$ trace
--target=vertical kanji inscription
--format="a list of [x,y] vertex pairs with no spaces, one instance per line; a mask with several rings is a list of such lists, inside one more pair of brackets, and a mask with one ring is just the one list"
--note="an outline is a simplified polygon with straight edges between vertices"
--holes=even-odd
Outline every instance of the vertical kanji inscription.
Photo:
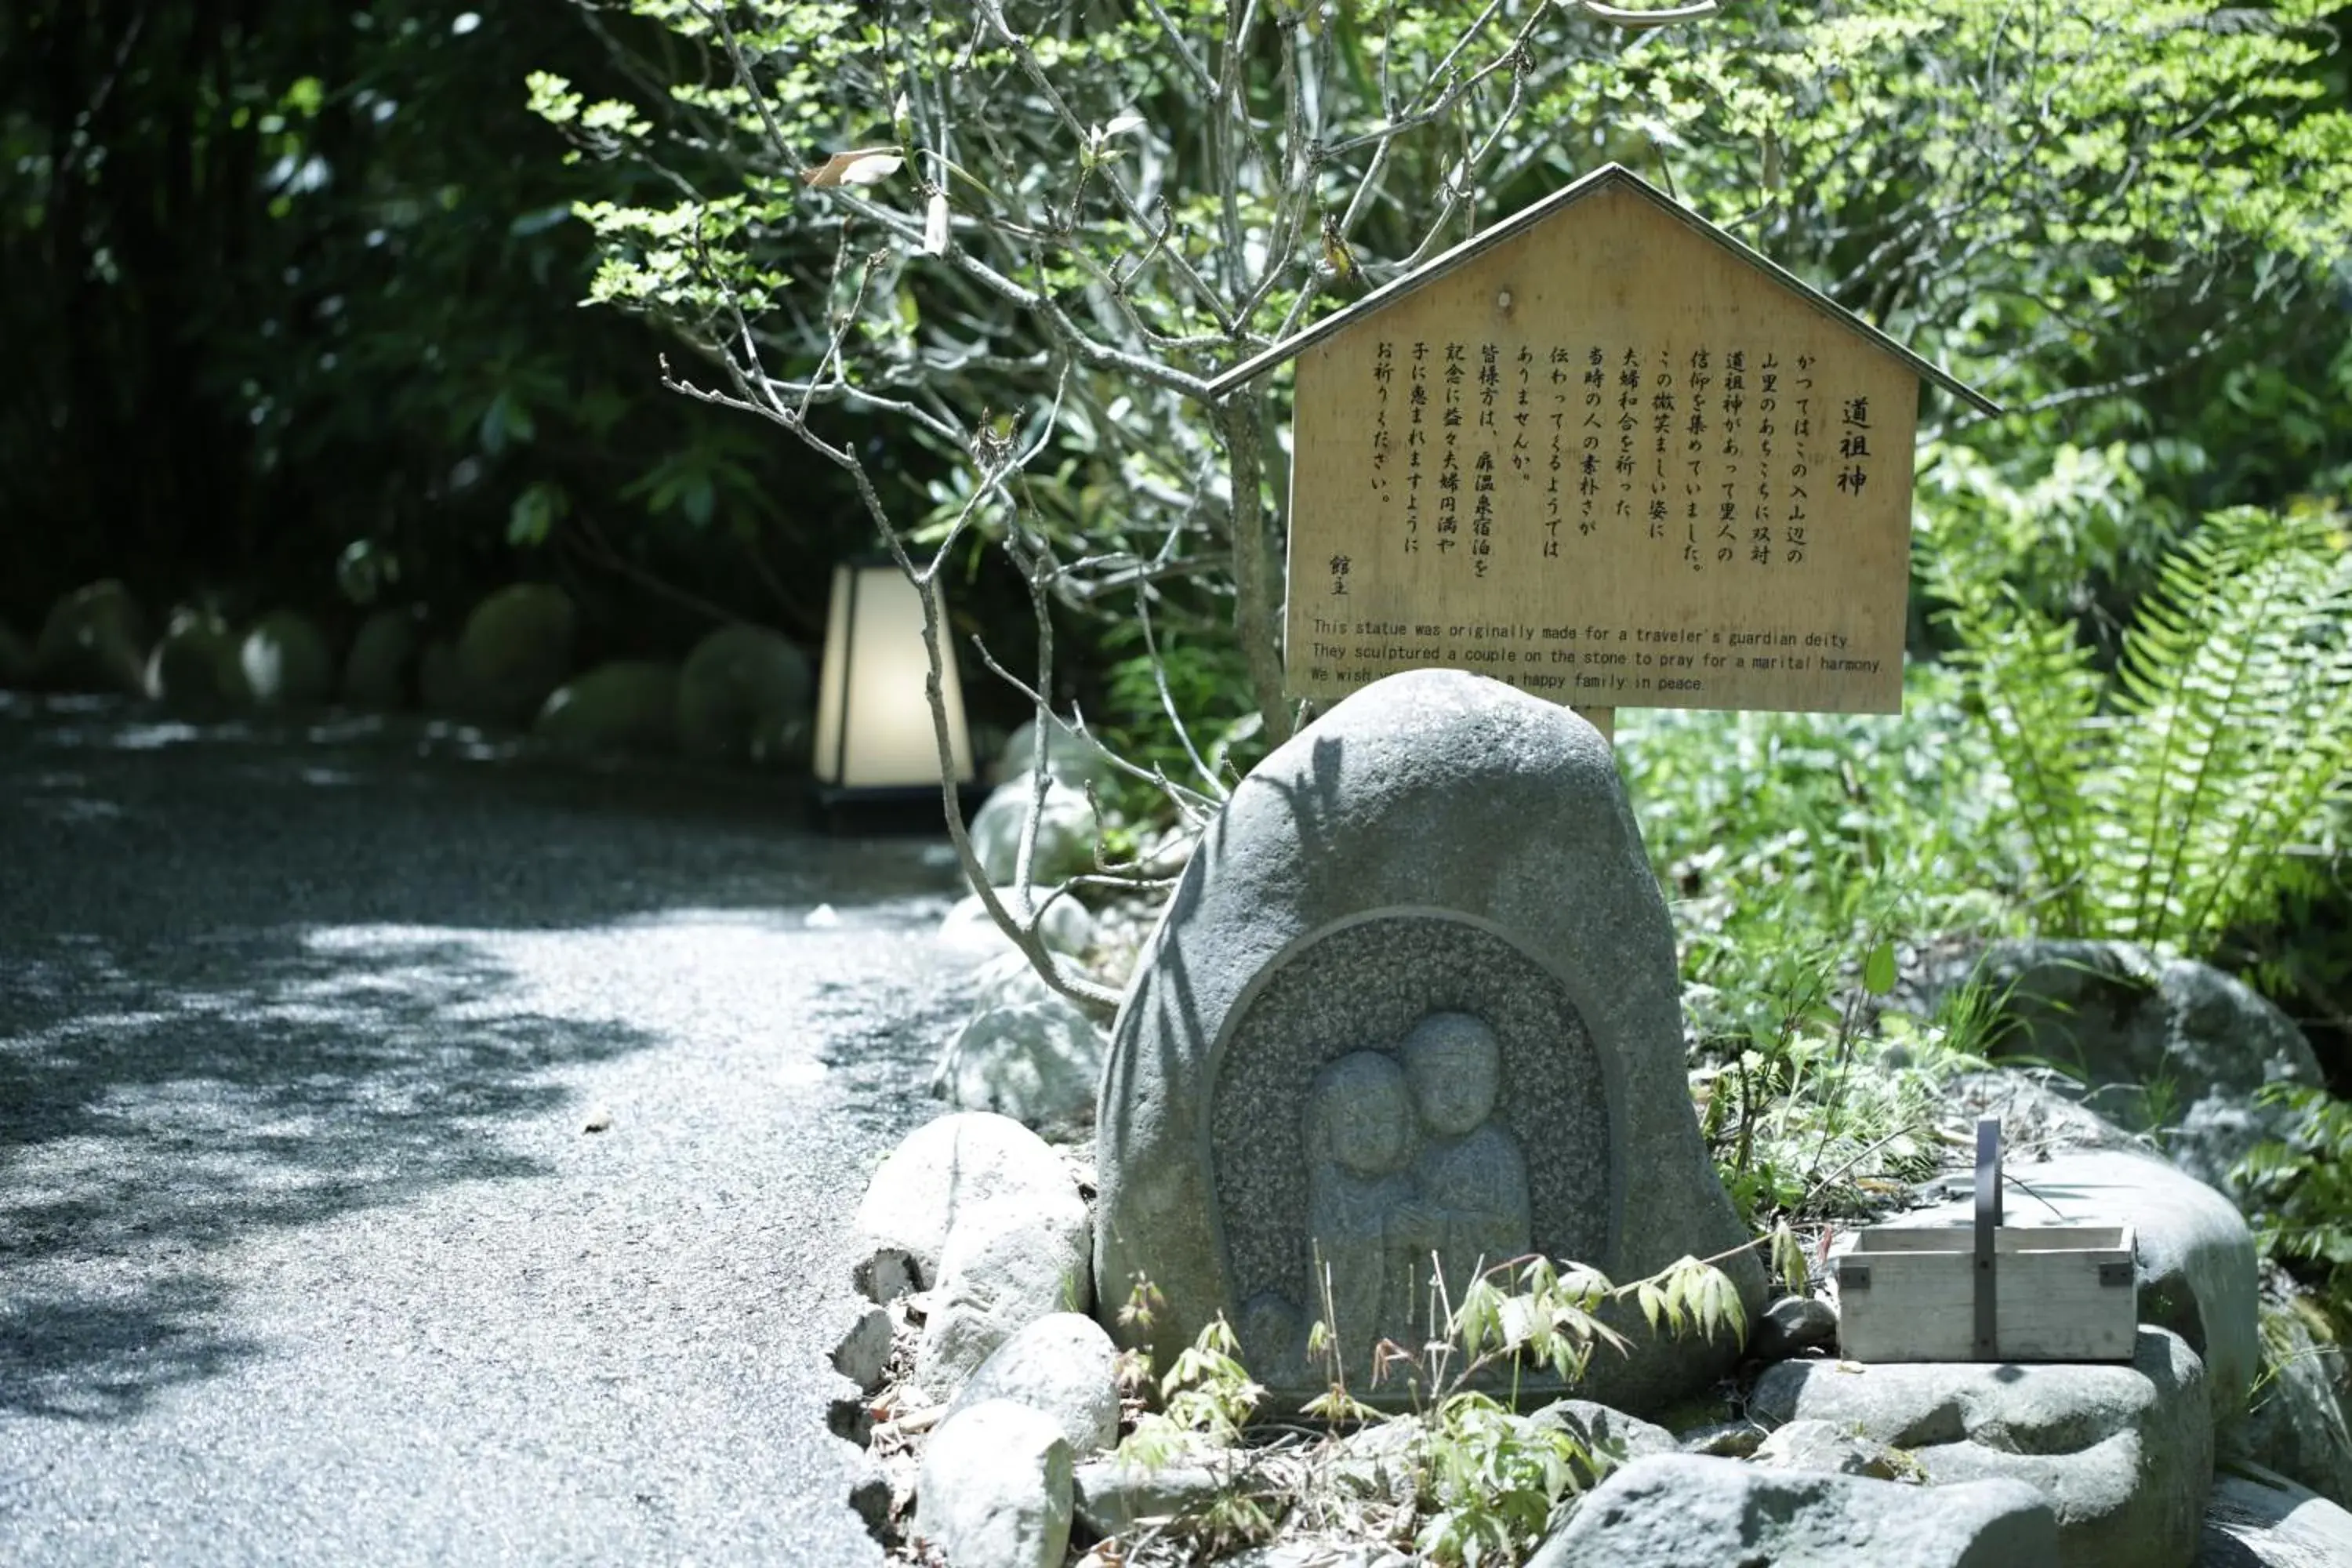
[[1573,265],[1498,252],[1423,293],[1408,294],[1299,356],[1289,538],[1289,686],[1297,695],[1335,698],[1393,670],[1432,665],[1475,670],[1561,702],[1595,706],[1782,707],[1872,710],[1898,701],[1907,570],[1907,464],[1917,381],[1814,307],[1775,308],[1776,283],[1746,279],[1711,247],[1666,263],[1597,245]]

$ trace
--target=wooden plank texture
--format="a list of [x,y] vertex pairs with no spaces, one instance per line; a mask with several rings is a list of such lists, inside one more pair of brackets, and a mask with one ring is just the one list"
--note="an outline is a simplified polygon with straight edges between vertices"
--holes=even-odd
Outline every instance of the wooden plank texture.
[[1917,379],[1908,366],[1629,190],[1604,189],[1303,351],[1297,361],[1286,676],[1292,695],[1330,699],[1399,669],[1435,667],[1472,669],[1570,705],[1883,711],[1899,710]]
[[[2136,1283],[2103,1284],[2101,1265],[2132,1266],[2135,1241],[2129,1227],[2082,1227],[2064,1230],[2002,1230],[1997,1237],[1997,1314],[1999,1359],[2006,1362],[2129,1361],[2134,1352],[2137,1317]],[[1868,1285],[1842,1284],[1839,1295],[1841,1352],[1861,1363],[1964,1362],[1974,1360],[1972,1233],[1964,1226],[1939,1232],[1949,1251],[1906,1245],[1918,1238],[1937,1239],[1937,1230],[1917,1229],[1891,1232],[1895,1246],[1874,1246],[1869,1231],[1840,1259],[1837,1275],[1848,1273],[1847,1259],[1868,1268]],[[2069,1235],[2090,1241],[2088,1246],[2049,1246],[2043,1240]]]
[[[2116,1249],[2127,1247],[2128,1227],[2113,1226],[2021,1227],[2004,1226],[1995,1232],[1995,1252],[2003,1258],[2013,1253],[2084,1251],[2112,1254]],[[1927,1226],[1872,1226],[1858,1233],[1850,1254],[1858,1258],[1886,1252],[1948,1252],[1964,1258],[1971,1254],[1972,1230],[1966,1225]]]

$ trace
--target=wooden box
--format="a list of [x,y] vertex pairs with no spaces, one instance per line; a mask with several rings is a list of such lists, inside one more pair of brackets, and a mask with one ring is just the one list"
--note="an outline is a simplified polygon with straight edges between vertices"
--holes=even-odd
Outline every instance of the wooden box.
[[1974,1304],[1975,1249],[1968,1226],[1874,1227],[1860,1234],[1853,1247],[1835,1259],[1841,1313],[1840,1345],[1845,1358],[1863,1363],[2001,1361],[2006,1362],[2130,1361],[2137,1322],[2134,1233],[2130,1226],[1999,1229],[1996,1234],[1994,1353],[1978,1353]]
[[1832,1264],[1839,1293],[1841,1353],[1855,1362],[2127,1362],[2133,1358],[2137,1323],[2135,1235],[2129,1225],[2006,1228],[2000,1224],[1999,1127],[1989,1121],[1979,1127],[1975,1226],[1884,1226],[1864,1229]]

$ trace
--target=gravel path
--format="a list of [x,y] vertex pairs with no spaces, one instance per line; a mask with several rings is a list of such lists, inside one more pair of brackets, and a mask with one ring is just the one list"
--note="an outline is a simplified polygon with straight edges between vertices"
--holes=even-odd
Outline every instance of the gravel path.
[[856,1452],[827,1433],[831,1348],[855,1315],[843,1244],[863,1179],[899,1134],[936,1111],[919,1085],[962,983],[929,938],[952,887],[940,847],[919,840],[834,841],[806,834],[775,784],[747,777],[559,766],[412,723],[188,728],[105,701],[37,704],[0,695],[0,1563],[873,1564],[880,1556],[845,1502]]

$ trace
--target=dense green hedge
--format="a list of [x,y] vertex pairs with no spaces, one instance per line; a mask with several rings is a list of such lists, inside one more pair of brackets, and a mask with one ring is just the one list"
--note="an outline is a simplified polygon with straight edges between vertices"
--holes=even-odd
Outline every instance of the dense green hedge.
[[0,386],[0,470],[9,475],[0,534],[0,615],[29,632],[56,594],[101,575],[125,578],[152,609],[212,595],[233,615],[283,599],[323,608],[371,593],[422,597],[456,613],[477,593],[517,575],[564,576],[619,640],[677,644],[718,610],[752,615],[808,638],[824,614],[820,562],[851,542],[827,475],[785,447],[659,392],[656,336],[631,320],[578,308],[593,266],[588,231],[569,216],[575,199],[630,194],[640,175],[562,163],[562,142],[524,107],[527,71],[556,62],[592,79],[619,81],[606,41],[572,6],[470,6],[452,1],[29,0],[0,16],[0,331],[11,365]]

